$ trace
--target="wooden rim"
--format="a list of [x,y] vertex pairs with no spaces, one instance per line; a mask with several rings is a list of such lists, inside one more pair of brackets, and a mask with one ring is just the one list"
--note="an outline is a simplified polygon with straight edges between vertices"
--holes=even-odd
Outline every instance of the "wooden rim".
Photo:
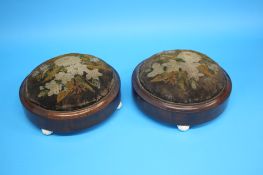
[[225,75],[226,81],[225,87],[221,90],[221,92],[214,97],[206,101],[198,103],[185,104],[181,103],[175,103],[168,101],[162,99],[152,95],[151,93],[144,88],[139,79],[139,73],[140,67],[144,62],[144,61],[137,65],[137,66],[133,72],[132,79],[132,84],[133,88],[140,97],[148,103],[149,103],[156,107],[156,108],[160,108],[164,110],[175,112],[179,112],[190,113],[199,112],[203,110],[208,110],[213,108],[224,102],[230,95],[232,89],[232,85],[231,80],[228,74],[221,68]]
[[70,111],[60,111],[48,110],[33,103],[26,99],[24,95],[25,89],[25,84],[27,77],[25,78],[20,87],[19,94],[20,99],[25,108],[34,114],[42,117],[57,120],[63,120],[79,118],[88,116],[96,113],[108,106],[116,97],[117,99],[120,89],[120,78],[118,74],[115,69],[111,67],[113,71],[113,81],[112,85],[108,94],[97,102],[89,106],[85,107],[81,109]]

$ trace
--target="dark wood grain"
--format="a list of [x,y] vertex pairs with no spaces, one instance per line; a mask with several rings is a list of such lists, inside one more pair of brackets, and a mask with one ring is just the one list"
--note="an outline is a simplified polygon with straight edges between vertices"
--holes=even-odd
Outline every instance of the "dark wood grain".
[[120,79],[118,74],[114,69],[114,74],[113,79],[114,81],[113,86],[108,94],[102,99],[96,103],[82,109],[71,111],[57,111],[47,110],[33,103],[26,99],[24,95],[25,87],[24,80],[20,88],[19,95],[22,103],[24,107],[28,118],[36,125],[40,128],[60,133],[65,133],[78,131],[92,126],[101,122],[106,119],[115,111],[117,107],[120,102]]
[[226,107],[227,103],[229,97],[231,92],[232,86],[231,80],[227,73],[224,70],[226,80],[226,84],[222,91],[218,95],[211,99],[200,103],[184,104],[168,102],[156,97],[152,95],[142,86],[138,77],[139,73],[139,70],[141,63],[135,69],[132,76],[132,80],[133,92],[134,98],[137,103],[139,108],[144,112],[150,116],[160,121],[168,124],[177,125],[194,125],[204,123],[213,119],[220,115]]

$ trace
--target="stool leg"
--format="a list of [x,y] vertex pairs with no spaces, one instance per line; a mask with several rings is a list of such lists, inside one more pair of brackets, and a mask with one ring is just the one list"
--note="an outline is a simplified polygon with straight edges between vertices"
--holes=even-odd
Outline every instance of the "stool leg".
[[186,131],[190,129],[190,126],[188,125],[177,125],[177,128],[181,131]]
[[121,109],[122,107],[122,103],[121,100],[117,108],[117,109]]
[[54,131],[50,131],[45,129],[41,129],[42,133],[47,136],[52,134],[53,132]]

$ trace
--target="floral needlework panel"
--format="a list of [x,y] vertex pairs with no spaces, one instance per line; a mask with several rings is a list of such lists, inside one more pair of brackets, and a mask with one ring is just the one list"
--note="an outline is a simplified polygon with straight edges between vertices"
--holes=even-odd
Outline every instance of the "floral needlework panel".
[[111,89],[113,81],[113,70],[110,66],[100,59],[92,55],[71,53],[56,57],[45,62],[32,71],[26,82],[26,97],[32,102],[46,109],[50,110],[67,111],[79,109],[94,104],[108,94]]
[[172,50],[170,51],[165,51],[152,56],[148,59],[140,66],[139,71],[139,78],[142,86],[154,96],[170,102],[179,103],[198,103],[203,101],[208,100],[216,96],[224,87],[226,79],[225,80],[224,72],[220,66],[215,62],[211,59],[205,55],[195,51],[189,50]]

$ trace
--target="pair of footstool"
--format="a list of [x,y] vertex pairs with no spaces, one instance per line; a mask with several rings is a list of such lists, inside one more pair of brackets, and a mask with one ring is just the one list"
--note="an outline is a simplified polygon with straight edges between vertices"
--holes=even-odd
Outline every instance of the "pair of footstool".
[[[44,134],[48,135],[53,132],[60,133],[66,133],[73,132],[88,128],[101,122],[108,118],[115,110],[121,108],[120,81],[120,77],[115,69],[98,57],[86,54],[70,53],[53,58],[43,63],[34,69],[24,80],[21,85],[19,93],[21,101],[30,120],[41,129]],[[143,61],[134,69],[132,77],[133,96],[139,108],[149,116],[166,124],[176,126],[182,131],[188,130],[190,126],[197,125],[212,120],[225,110],[228,98],[231,92],[231,81],[227,73],[215,62],[207,56],[201,53],[191,50],[170,50],[158,53]]]

